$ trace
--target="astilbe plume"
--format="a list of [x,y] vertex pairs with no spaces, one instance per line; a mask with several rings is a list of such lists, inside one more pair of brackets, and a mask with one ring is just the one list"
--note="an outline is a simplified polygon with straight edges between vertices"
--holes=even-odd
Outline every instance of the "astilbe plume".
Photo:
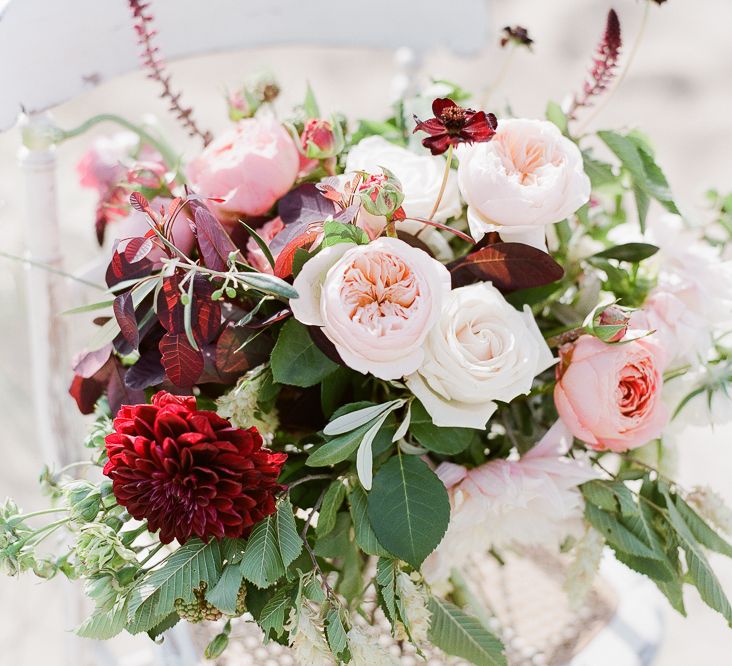
[[196,398],[177,396],[161,391],[153,396],[152,404],[124,405],[114,420],[112,433],[105,438],[109,458],[103,473],[112,479],[114,497],[135,519],[147,521],[150,532],[160,530],[159,538],[164,544],[176,539],[182,544],[194,536],[206,540],[211,537],[247,538],[253,526],[275,511],[275,494],[284,488],[276,482],[287,456],[262,448],[262,438],[255,428],[244,429],[234,428],[229,421],[210,411],[196,410]]
[[588,78],[584,83],[582,91],[579,95],[575,95],[568,113],[569,118],[575,118],[576,112],[579,108],[591,106],[593,98],[598,96],[608,89],[615,76],[622,44],[620,23],[616,11],[611,8],[608,14],[604,34],[596,50]]
[[150,4],[139,0],[128,0],[133,20],[133,26],[138,38],[138,42],[142,50],[141,55],[143,64],[148,71],[148,78],[156,81],[162,86],[161,98],[166,99],[169,103],[171,111],[190,135],[200,137],[205,147],[211,142],[213,135],[208,131],[201,130],[192,117],[192,108],[183,106],[180,102],[181,93],[173,90],[171,84],[171,76],[165,71],[164,63],[159,54],[159,48],[154,43],[154,39],[158,32],[151,26],[154,19],[149,10]]

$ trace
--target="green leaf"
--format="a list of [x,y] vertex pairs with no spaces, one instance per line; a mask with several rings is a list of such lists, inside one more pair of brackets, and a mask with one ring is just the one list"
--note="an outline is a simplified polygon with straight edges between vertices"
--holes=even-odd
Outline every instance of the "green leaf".
[[270,294],[287,299],[293,299],[298,297],[297,291],[291,285],[280,278],[270,274],[254,272],[237,272],[235,275],[236,280],[250,287],[258,290],[266,294]]
[[568,119],[566,115],[562,110],[560,105],[553,101],[549,101],[546,108],[545,115],[547,119],[558,127],[562,134],[568,135]]
[[335,526],[337,513],[345,497],[346,490],[345,486],[339,479],[330,484],[323,498],[317,524],[315,530],[318,537],[322,537],[332,531]]
[[606,539],[609,544],[633,556],[654,559],[659,559],[659,555],[647,544],[642,541],[638,536],[625,525],[621,523],[617,516],[607,512],[588,502],[585,506],[585,516],[592,526],[596,528]]
[[156,640],[167,631],[176,625],[181,619],[178,613],[174,611],[167,616],[160,622],[146,632],[151,640]]
[[323,428],[323,433],[328,436],[333,436],[349,432],[363,425],[370,424],[379,416],[388,410],[396,407],[404,402],[403,400],[393,400],[388,402],[374,405],[370,403],[354,403],[345,406],[336,412],[333,419]]
[[504,652],[504,647],[498,638],[484,627],[476,618],[466,614],[456,606],[446,601],[432,596],[428,607],[432,615],[431,625],[429,635],[431,642],[447,654],[466,659],[477,666],[506,666],[507,662]]
[[274,269],[275,261],[270,249],[267,243],[255,230],[242,220],[238,219],[239,223],[243,226],[250,236],[255,242],[269,263],[270,267]]
[[336,523],[333,529],[326,535],[316,541],[314,547],[315,554],[322,557],[331,558],[342,558],[350,546],[352,540],[350,531],[351,529],[351,519],[349,513],[345,511],[340,511],[336,517]]
[[675,505],[668,492],[663,490],[670,524],[676,532],[686,556],[686,561],[688,568],[688,576],[697,588],[702,599],[709,606],[723,615],[728,624],[732,625],[732,607],[729,602],[701,547]]
[[176,598],[186,602],[191,602],[194,598],[193,590],[205,582],[210,589],[217,583],[221,573],[223,559],[221,545],[217,539],[211,539],[207,544],[196,538],[189,541],[170,555],[155,569],[147,574],[135,585],[130,594],[128,608],[128,632],[135,633],[151,629],[173,611]]
[[620,511],[624,515],[633,515],[638,513],[639,509],[629,488],[620,482],[614,481],[601,480],[597,479],[584,483],[580,488],[585,500],[594,504],[604,510],[614,512]]
[[293,606],[293,598],[294,586],[287,586],[277,591],[269,600],[262,609],[258,618],[258,623],[265,635],[265,640],[274,637],[278,638],[284,634],[284,626],[289,616],[289,612]]
[[343,661],[346,656],[345,653],[347,649],[347,636],[343,621],[338,609],[331,607],[325,618],[325,627],[327,640],[330,648],[334,655]]
[[392,558],[380,557],[377,563],[377,569],[376,578],[378,594],[382,609],[393,627],[400,618],[397,611],[397,601],[396,578],[398,571],[398,562]]
[[239,564],[229,563],[224,568],[221,576],[215,586],[207,590],[205,597],[207,601],[223,612],[231,615],[235,614],[237,605],[237,598],[243,579],[243,573]]
[[330,419],[343,400],[343,396],[347,394],[353,374],[348,368],[339,367],[335,372],[328,376],[328,381],[321,384],[321,406],[323,413],[326,418]]
[[106,308],[112,307],[114,303],[114,300],[108,300],[75,307],[61,312],[62,315],[68,315],[79,314]]
[[637,263],[652,256],[658,252],[659,248],[652,244],[636,242],[631,242],[612,247],[597,253],[592,256],[602,258]]
[[307,387],[317,385],[330,374],[337,369],[337,365],[323,354],[314,343],[306,327],[293,319],[286,322],[281,330],[271,356],[271,365],[274,381],[277,383],[301,387]]
[[305,98],[303,104],[303,109],[307,119],[316,119],[320,118],[320,111],[313,91],[308,81],[307,85]]
[[386,557],[392,556],[379,542],[371,526],[368,518],[367,499],[366,493],[361,486],[356,486],[349,495],[350,510],[354,527],[356,543],[363,552],[371,556]]
[[728,557],[732,557],[732,546],[708,525],[681,497],[680,495],[676,495],[674,499],[675,505],[679,513],[691,532],[698,542],[707,548],[724,555]]
[[633,193],[636,204],[638,218],[641,231],[645,233],[647,215],[650,205],[650,197],[643,188],[634,182],[632,188]]
[[75,633],[80,637],[98,640],[108,640],[119,634],[125,627],[127,623],[128,611],[127,607],[128,601],[127,596],[118,600],[110,610],[106,611],[95,610],[93,614],[83,622],[80,626],[75,629]]
[[368,511],[369,521],[378,540],[387,550],[417,568],[442,540],[449,522],[450,510],[448,495],[444,485],[425,462],[415,456],[398,454],[389,459],[377,472],[373,481],[373,487],[368,496]]
[[269,587],[285,574],[285,569],[279,549],[275,515],[271,515],[256,525],[249,538],[246,550],[240,564],[243,577],[258,587],[263,588]]
[[598,188],[610,183],[615,182],[617,178],[613,172],[611,165],[593,158],[586,150],[582,152],[583,158],[584,170],[590,179],[592,188]]
[[425,448],[436,453],[447,455],[452,455],[462,452],[469,446],[476,434],[475,429],[454,427],[439,427],[434,425],[430,416],[420,401],[415,400],[412,405],[409,430],[418,442]]
[[297,558],[302,551],[303,543],[297,530],[292,506],[289,499],[284,499],[279,502],[276,513],[275,524],[279,553],[285,568],[289,567]]
[[368,236],[365,231],[353,224],[347,224],[335,221],[326,221],[323,228],[324,236],[321,246],[324,248],[341,243],[354,243],[358,245],[368,244],[369,240]]

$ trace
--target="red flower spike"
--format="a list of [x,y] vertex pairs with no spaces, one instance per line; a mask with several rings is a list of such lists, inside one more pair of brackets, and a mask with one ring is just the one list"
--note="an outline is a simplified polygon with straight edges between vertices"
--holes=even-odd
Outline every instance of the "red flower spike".
[[445,98],[438,98],[433,101],[432,108],[434,117],[422,122],[415,116],[416,125],[412,133],[423,131],[430,135],[422,141],[423,145],[430,150],[433,155],[438,155],[444,153],[450,145],[489,141],[495,134],[498,123],[494,114],[460,107],[452,100]]
[[275,494],[283,488],[276,480],[288,455],[262,449],[262,439],[256,428],[238,429],[213,412],[197,410],[195,397],[175,396],[163,391],[153,396],[151,404],[123,405],[114,420],[114,430],[105,440],[109,458],[103,473],[111,479],[116,500],[137,520],[147,520],[150,532],[159,531],[160,542],[169,543],[175,539],[182,544],[192,538],[246,538],[256,524],[275,511]]

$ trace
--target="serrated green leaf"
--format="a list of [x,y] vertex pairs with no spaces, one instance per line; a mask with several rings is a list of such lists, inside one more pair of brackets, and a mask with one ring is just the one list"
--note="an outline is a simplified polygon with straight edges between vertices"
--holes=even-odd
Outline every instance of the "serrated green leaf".
[[80,626],[75,629],[75,633],[80,637],[98,640],[108,640],[121,633],[127,623],[127,608],[128,600],[126,597],[118,600],[110,610],[106,611],[101,611],[95,610],[93,614],[83,622]]
[[266,640],[272,638],[272,634],[278,638],[284,633],[284,625],[288,618],[290,609],[294,606],[292,598],[293,590],[293,586],[288,586],[277,591],[264,606],[261,611],[258,618],[258,623],[264,633]]
[[307,387],[317,385],[339,366],[329,359],[317,348],[306,327],[294,319],[290,319],[284,325],[280,332],[271,357],[271,367],[274,381],[277,383],[301,387]]
[[345,652],[347,648],[347,637],[345,628],[339,612],[336,608],[331,608],[327,614],[325,620],[326,637],[330,648],[334,655],[345,662]]
[[675,495],[674,501],[676,508],[691,532],[698,542],[707,548],[714,551],[732,558],[732,546],[708,525],[679,495]]
[[390,552],[417,568],[442,540],[449,522],[450,510],[448,495],[444,485],[424,461],[414,456],[400,454],[392,457],[379,469],[374,478],[373,487],[368,496],[368,515],[370,524],[380,543]]
[[433,452],[445,455],[453,455],[464,451],[470,444],[478,431],[469,428],[449,427],[439,427],[434,425],[430,416],[420,401],[416,399],[412,405],[409,431],[423,447]]
[[466,614],[456,606],[446,601],[432,596],[428,605],[432,618],[429,634],[431,642],[446,653],[455,656],[466,659],[477,666],[506,666],[507,662],[504,652],[504,647],[500,640],[480,623],[476,618]]
[[271,515],[256,525],[249,538],[246,550],[242,558],[240,566],[244,578],[260,588],[266,588],[270,586],[285,574],[285,568],[279,551],[275,515]]
[[592,188],[598,188],[609,183],[615,182],[616,178],[611,165],[593,158],[587,151],[583,151],[583,160],[584,170],[591,182]]
[[189,603],[194,597],[194,589],[204,583],[210,588],[216,584],[221,574],[223,558],[220,542],[213,538],[207,544],[198,539],[192,539],[170,555],[155,569],[143,577],[135,586],[129,595],[128,614],[128,632],[135,633],[147,631],[160,622],[174,610],[174,603],[177,598]]
[[368,235],[359,227],[354,224],[347,224],[335,221],[326,221],[323,228],[324,236],[321,245],[323,248],[342,243],[368,244],[369,240]]
[[585,499],[606,511],[616,512],[618,511],[625,516],[629,516],[638,514],[639,508],[629,488],[623,482],[596,479],[582,484],[580,489]]
[[732,625],[732,608],[716,576],[711,568],[704,552],[678,510],[668,492],[664,490],[663,494],[666,500],[666,506],[670,524],[675,530],[686,556],[686,561],[688,568],[688,576],[697,588],[702,599],[706,604],[723,615],[728,624]]
[[352,539],[350,534],[351,524],[350,514],[346,511],[342,511],[337,514],[335,527],[326,535],[318,539],[315,543],[313,550],[317,556],[329,558],[341,558],[349,550]]
[[177,612],[174,611],[167,616],[160,622],[146,632],[151,640],[156,640],[166,632],[177,624],[181,619]]
[[297,558],[302,551],[303,543],[297,531],[293,510],[289,499],[283,499],[278,505],[276,515],[275,524],[279,551],[282,562],[285,568],[289,567]]
[[381,603],[382,609],[393,628],[399,619],[396,603],[397,596],[396,587],[396,575],[398,571],[398,562],[390,558],[381,557],[377,563],[377,568],[376,579],[379,599]]
[[371,526],[368,518],[367,501],[367,497],[365,491],[360,486],[356,486],[349,494],[350,509],[355,533],[355,539],[357,544],[362,551],[369,555],[381,557],[391,557],[391,555],[379,542]]
[[221,576],[215,586],[207,590],[205,597],[207,601],[223,612],[231,615],[235,614],[237,605],[237,598],[243,579],[243,574],[239,564],[230,563],[224,567]]
[[318,537],[324,536],[332,531],[335,526],[336,520],[336,516],[345,497],[346,488],[340,480],[336,480],[330,484],[324,496],[318,516],[318,521],[315,530]]
[[625,525],[621,523],[618,517],[601,509],[588,501],[585,506],[585,516],[592,526],[601,533],[609,544],[633,556],[654,559],[659,559],[659,555],[647,544],[642,541],[638,536]]

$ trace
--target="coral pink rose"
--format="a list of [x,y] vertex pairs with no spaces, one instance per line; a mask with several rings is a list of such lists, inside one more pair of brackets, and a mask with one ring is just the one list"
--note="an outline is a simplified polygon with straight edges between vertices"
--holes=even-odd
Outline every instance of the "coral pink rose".
[[232,128],[217,138],[197,157],[189,163],[187,173],[193,187],[201,196],[223,199],[222,203],[213,203],[216,214],[225,221],[238,216],[256,216],[266,214],[280,197],[289,191],[297,178],[300,159],[298,150],[288,132],[273,118],[249,118],[240,121]]
[[594,449],[621,452],[641,446],[658,437],[668,421],[668,411],[661,399],[664,361],[662,348],[648,338],[637,339],[623,344],[609,345],[590,335],[583,335],[572,345],[567,345],[560,350],[561,359],[558,368],[554,399],[559,415],[573,434]]
[[[272,274],[273,269],[263,252],[257,243],[253,238],[249,238],[246,247],[246,257],[249,264],[260,272]],[[279,216],[270,220],[257,230],[260,237],[269,246],[273,238],[284,229],[284,224]]]
[[394,238],[382,237],[366,245],[341,243],[325,248],[307,262],[294,282],[299,298],[289,301],[296,320],[308,325],[319,326],[335,346],[344,362],[353,369],[363,373],[370,373],[382,379],[395,379],[414,372],[421,365],[424,355],[422,346],[426,336],[437,321],[450,289],[450,276],[446,267],[423,251]]

